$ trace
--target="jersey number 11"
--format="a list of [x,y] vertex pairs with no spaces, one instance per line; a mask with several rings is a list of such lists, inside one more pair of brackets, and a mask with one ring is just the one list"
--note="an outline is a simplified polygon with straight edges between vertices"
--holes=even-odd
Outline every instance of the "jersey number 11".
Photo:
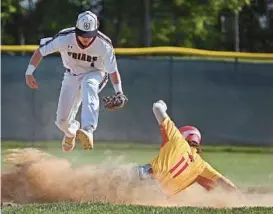
[[185,158],[182,156],[176,164],[171,168],[169,172],[173,175],[173,179],[174,178],[178,176],[184,171],[188,168],[189,165],[188,162],[185,162]]

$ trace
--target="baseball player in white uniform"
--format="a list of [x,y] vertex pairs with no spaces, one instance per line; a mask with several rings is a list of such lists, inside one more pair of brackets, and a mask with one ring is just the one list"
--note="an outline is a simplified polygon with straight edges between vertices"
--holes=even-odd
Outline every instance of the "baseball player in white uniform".
[[[88,10],[78,15],[76,27],[64,29],[51,38],[42,39],[40,46],[33,54],[25,74],[26,84],[32,89],[38,89],[38,84],[33,74],[39,63],[43,57],[55,52],[60,53],[65,70],[60,93],[55,124],[64,133],[64,137],[62,141],[62,148],[64,152],[69,152],[73,151],[75,144],[75,139],[78,139],[83,145],[85,149],[93,149],[93,133],[97,128],[99,113],[99,106],[100,102],[98,94],[105,86],[108,80],[108,73],[116,94],[103,100],[107,109],[114,110],[122,108],[126,104],[128,100],[124,94],[122,88],[121,80],[117,65],[116,59],[113,47],[110,39],[98,30],[98,23],[97,16]],[[75,120],[76,115],[81,104],[82,104],[81,124]]]

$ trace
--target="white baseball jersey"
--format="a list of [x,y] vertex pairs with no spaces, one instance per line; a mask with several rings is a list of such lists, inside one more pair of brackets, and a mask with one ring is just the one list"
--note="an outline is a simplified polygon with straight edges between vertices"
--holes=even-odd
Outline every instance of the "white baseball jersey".
[[98,34],[88,47],[81,47],[76,38],[75,31],[75,27],[67,28],[62,30],[57,34],[45,43],[40,45],[40,53],[44,56],[48,55],[54,52],[60,52],[63,64],[65,68],[70,70],[70,72],[76,75],[92,71],[104,70],[108,73],[112,73],[118,71],[116,59],[113,47],[109,38],[102,33],[98,31]]

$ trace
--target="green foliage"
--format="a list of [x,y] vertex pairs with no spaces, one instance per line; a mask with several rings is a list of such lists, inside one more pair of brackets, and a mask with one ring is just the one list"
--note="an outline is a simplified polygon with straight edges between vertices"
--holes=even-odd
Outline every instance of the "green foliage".
[[1,18],[2,26],[4,27],[11,22],[14,21],[15,16],[22,16],[27,14],[29,12],[21,6],[22,2],[24,2],[24,0],[2,0],[1,3]]
[[4,0],[0,3],[2,3],[1,8],[1,17],[2,25],[4,25],[11,19],[12,15],[16,13],[18,9],[19,8],[16,8],[14,4],[13,5],[12,0]]
[[11,44],[16,42],[16,36],[18,36],[19,35],[14,35],[14,29],[10,29],[13,27],[13,28],[17,25],[14,25],[14,22],[16,22],[16,20],[20,20],[27,12],[26,10],[22,8],[20,4],[23,1],[15,0],[2,0],[1,3],[1,19],[2,27],[1,25],[2,35],[2,43]]
[[[256,13],[261,15],[266,14],[264,1],[258,1],[258,6],[251,5],[251,0],[149,0],[149,15],[152,46],[180,46],[218,50],[233,50],[234,36],[234,22],[233,18],[236,11],[240,12],[240,24],[241,48],[245,51],[249,50],[254,51],[273,51],[273,29],[269,28],[261,29]],[[77,15],[84,10],[91,10],[96,11],[101,1],[79,0],[39,0],[33,9],[29,10],[24,9],[20,4],[23,1],[13,0],[3,0],[1,17],[2,19],[2,44],[20,44],[23,38],[26,44],[36,44],[42,36],[52,36],[60,30],[64,28],[74,26],[76,21]],[[144,46],[146,38],[145,20],[145,4],[144,0],[139,1],[129,0],[103,0],[104,14],[97,14],[101,23],[101,28],[112,40],[115,47],[139,47]],[[221,32],[222,26],[220,16],[224,14],[225,15],[227,32]],[[247,34],[254,34],[250,39]]]
[[223,5],[224,4],[225,4],[224,2],[227,2],[228,6],[228,8],[232,10],[233,11],[240,11],[244,5],[248,5],[250,4],[250,0],[227,0],[229,1],[224,0]]

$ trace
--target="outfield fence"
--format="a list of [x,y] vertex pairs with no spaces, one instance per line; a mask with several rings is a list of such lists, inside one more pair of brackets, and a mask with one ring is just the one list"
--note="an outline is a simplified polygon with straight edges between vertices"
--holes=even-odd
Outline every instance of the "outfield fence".
[[[165,100],[168,105],[168,112],[178,126],[189,124],[197,126],[203,134],[203,144],[228,144],[273,145],[273,53],[241,53],[213,51],[171,47],[153,47],[155,48],[125,49],[117,48],[116,52],[124,90],[129,100],[127,107],[117,112],[109,112],[101,108],[98,128],[95,133],[95,139],[99,141],[129,141],[155,143],[160,142],[160,133],[152,112],[152,103],[159,99]],[[62,134],[54,124],[58,98],[64,69],[60,57],[55,55],[45,57],[35,73],[39,86],[39,90],[30,90],[25,83],[24,74],[31,56],[31,52],[38,46],[1,46],[2,58],[2,106],[1,110],[2,116],[2,139],[9,140],[24,140],[28,141],[47,140],[61,140]],[[113,89],[110,82],[102,92],[101,96],[113,94]],[[175,57],[178,56],[199,56],[199,58],[191,58]],[[25,55],[16,54],[16,52],[29,52]],[[256,64],[255,59],[263,60]],[[226,58],[235,59],[227,62]],[[249,61],[241,62],[241,58]],[[158,57],[154,55],[160,55],[165,57]],[[205,59],[211,57],[209,61]]]

